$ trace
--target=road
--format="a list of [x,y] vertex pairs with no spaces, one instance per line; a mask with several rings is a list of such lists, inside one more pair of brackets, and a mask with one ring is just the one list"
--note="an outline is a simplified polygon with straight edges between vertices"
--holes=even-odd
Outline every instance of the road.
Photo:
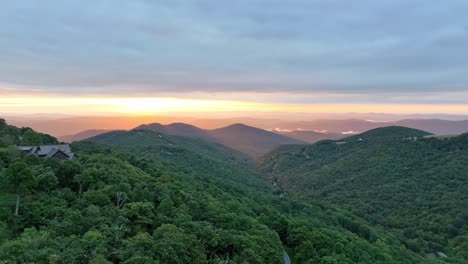
[[284,258],[284,264],[291,264],[290,258],[286,251],[283,252]]

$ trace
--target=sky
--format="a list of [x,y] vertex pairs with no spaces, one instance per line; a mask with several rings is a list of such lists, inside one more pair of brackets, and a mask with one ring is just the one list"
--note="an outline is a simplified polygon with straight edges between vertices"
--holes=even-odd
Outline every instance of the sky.
[[198,111],[347,112],[436,113],[468,114],[468,2],[464,0],[437,1],[433,0],[319,0],[238,0],[234,1],[180,0],[85,0],[79,1],[57,0],[1,1],[0,10],[0,113],[53,112],[67,111],[71,113],[126,113],[151,114],[157,112]]

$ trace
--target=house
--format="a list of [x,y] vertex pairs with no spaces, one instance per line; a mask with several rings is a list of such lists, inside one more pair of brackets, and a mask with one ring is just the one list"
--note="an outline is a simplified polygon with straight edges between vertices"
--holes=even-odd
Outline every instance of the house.
[[62,144],[58,145],[52,145],[30,146],[20,146],[16,147],[20,150],[23,151],[29,155],[35,155],[42,158],[55,158],[63,160],[72,160],[76,159],[76,155],[72,152],[69,145],[67,144]]

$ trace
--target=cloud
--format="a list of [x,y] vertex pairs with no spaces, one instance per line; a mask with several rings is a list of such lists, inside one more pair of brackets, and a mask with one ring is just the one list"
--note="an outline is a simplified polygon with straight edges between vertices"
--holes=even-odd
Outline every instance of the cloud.
[[418,101],[418,96],[443,91],[450,97],[467,89],[468,83],[468,54],[465,49],[468,43],[468,4],[464,1],[405,1],[401,0],[371,1],[266,0],[213,1],[203,0],[181,1],[112,1],[108,0],[86,1],[57,1],[48,0],[31,2],[11,1],[2,4],[0,12],[0,82],[23,91],[39,88],[45,92],[69,94],[143,94],[203,92],[208,93],[226,93],[247,92],[305,94],[310,93],[355,94],[350,100],[358,101],[361,94],[371,94],[369,100],[392,92],[391,101],[397,98]]

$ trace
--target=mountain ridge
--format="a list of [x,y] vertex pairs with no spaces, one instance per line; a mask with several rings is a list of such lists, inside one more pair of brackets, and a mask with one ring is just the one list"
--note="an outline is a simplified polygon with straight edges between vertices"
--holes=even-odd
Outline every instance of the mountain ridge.
[[174,123],[166,125],[163,125],[159,123],[154,123],[152,124],[147,124],[136,127],[135,129],[142,129],[149,130],[171,135],[174,135],[201,139],[206,141],[220,143],[249,155],[252,157],[257,158],[278,146],[286,144],[305,144],[306,142],[284,136],[262,129],[239,123],[232,124],[226,127],[210,130],[205,130],[189,124],[181,123]]

